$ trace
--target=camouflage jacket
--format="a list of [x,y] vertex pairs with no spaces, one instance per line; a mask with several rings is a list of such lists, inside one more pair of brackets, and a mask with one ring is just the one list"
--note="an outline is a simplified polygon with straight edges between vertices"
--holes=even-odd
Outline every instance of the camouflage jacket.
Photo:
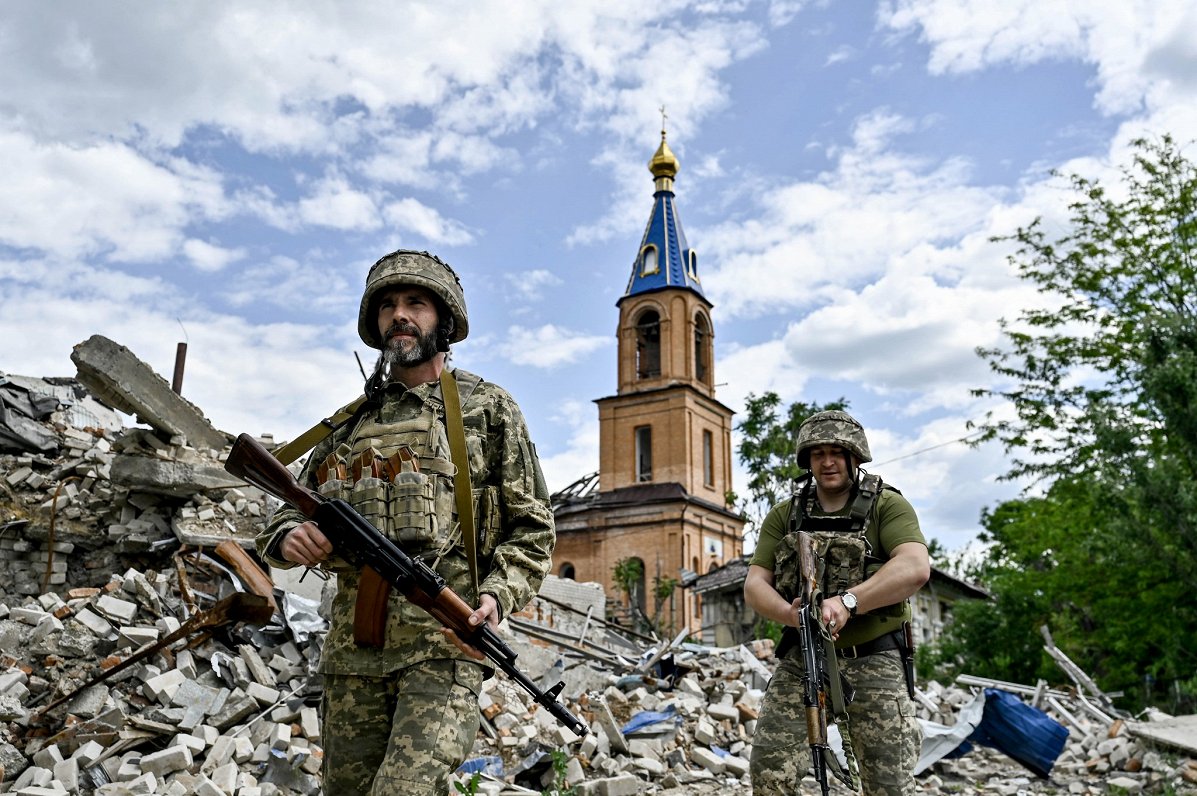
[[[434,382],[408,389],[399,383],[386,387],[379,404],[340,428],[313,449],[299,477],[300,482],[327,495],[346,498],[410,554],[423,557],[465,601],[476,607],[479,599],[472,586],[453,499],[453,468],[448,451],[440,386]],[[505,390],[458,369],[454,371],[462,387],[463,413],[478,538],[480,592],[494,595],[504,618],[521,609],[536,593],[550,566],[556,535],[548,492],[524,419],[514,399]],[[441,635],[438,622],[393,590],[389,602],[384,646],[379,649],[358,646],[354,640],[353,623],[360,573],[335,556],[325,567],[337,574],[338,586],[333,602],[330,633],[324,645],[321,672],[380,676],[421,660],[466,657]],[[333,453],[348,459],[373,446],[384,458],[401,443],[416,448],[426,478],[422,494],[398,494],[399,485],[387,484],[385,499],[356,502],[352,482],[317,484],[317,466]],[[266,562],[282,569],[297,566],[280,558],[277,548],[284,535],[304,519],[297,511],[285,506],[276,512],[257,539],[257,547]],[[368,507],[382,505],[373,515]],[[417,503],[427,510],[412,511]]]

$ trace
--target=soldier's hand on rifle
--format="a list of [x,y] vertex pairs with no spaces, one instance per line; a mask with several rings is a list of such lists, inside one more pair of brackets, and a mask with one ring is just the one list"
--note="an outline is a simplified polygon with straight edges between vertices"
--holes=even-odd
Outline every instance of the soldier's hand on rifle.
[[823,623],[831,633],[833,640],[838,639],[840,632],[852,616],[837,595],[823,601],[821,607],[822,611],[821,615]]
[[283,559],[308,567],[316,566],[330,557],[333,551],[333,545],[313,521],[305,521],[287,533],[279,545],[279,551]]
[[[471,628],[480,628],[485,624],[490,626],[492,630],[497,630],[500,611],[495,598],[490,593],[483,593],[480,599],[480,606],[466,619]],[[480,661],[486,660],[485,654],[459,637],[456,632],[447,627],[442,627],[441,631],[452,643],[469,656]]]

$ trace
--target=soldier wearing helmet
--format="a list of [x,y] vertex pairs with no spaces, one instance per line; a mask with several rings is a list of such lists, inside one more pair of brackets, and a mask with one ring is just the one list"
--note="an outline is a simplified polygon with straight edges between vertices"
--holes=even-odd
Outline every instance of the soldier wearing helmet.
[[832,410],[811,414],[799,428],[796,444],[797,462],[806,473],[796,481],[793,497],[773,507],[764,520],[745,584],[745,600],[756,612],[785,626],[778,650],[779,665],[766,693],[754,738],[751,766],[753,792],[762,795],[795,793],[810,764],[801,676],[802,660],[795,636],[801,603],[797,554],[798,531],[812,535],[819,558],[822,625],[834,640],[839,671],[855,691],[845,715],[836,717],[851,778],[867,794],[908,794],[914,791],[913,772],[921,744],[921,729],[914,716],[912,654],[903,631],[911,616],[908,600],[931,576],[927,546],[912,505],[896,490],[860,467],[872,459],[864,427],[846,411]]
[[[363,342],[381,352],[359,408],[314,447],[300,475],[301,482],[327,496],[345,499],[411,555],[425,559],[456,593],[476,607],[469,623],[497,625],[501,618],[521,609],[536,593],[550,565],[556,538],[548,491],[523,417],[514,399],[500,387],[447,363],[451,345],[466,338],[469,328],[464,291],[451,266],[428,252],[401,250],[382,257],[369,270],[359,308],[358,331]],[[469,753],[479,726],[478,695],[486,672],[483,655],[367,570],[359,570],[339,558],[317,524],[286,506],[275,513],[256,543],[264,559],[276,567],[316,567],[337,574],[330,629],[322,650],[325,794],[448,793],[449,777]],[[475,524],[471,535],[459,515],[459,499],[470,505]],[[470,475],[464,499],[457,494],[462,469]],[[456,393],[461,415],[450,413]],[[459,432],[461,445],[449,442]]]

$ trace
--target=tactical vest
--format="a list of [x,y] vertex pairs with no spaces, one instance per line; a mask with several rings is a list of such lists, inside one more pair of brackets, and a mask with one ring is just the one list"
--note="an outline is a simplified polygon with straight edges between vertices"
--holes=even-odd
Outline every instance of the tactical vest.
[[[380,530],[412,555],[440,558],[460,542],[460,531],[455,521],[454,478],[456,467],[452,460],[445,423],[443,402],[436,396],[425,400],[417,415],[389,423],[375,412],[365,412],[358,419],[346,442],[341,444],[328,459],[333,466],[328,470],[344,477],[323,480],[317,489],[327,497],[345,499]],[[477,385],[477,379],[461,384],[464,403]]]
[[798,483],[791,499],[789,531],[779,543],[775,553],[775,582],[778,592],[791,601],[801,595],[800,569],[798,558],[798,531],[806,532],[813,538],[817,560],[817,584],[822,595],[829,596],[841,593],[862,582],[885,562],[873,555],[867,537],[874,507],[882,489],[886,488],[880,477],[861,470],[849,513],[845,516],[823,516],[815,514],[816,498],[813,479],[808,476]]

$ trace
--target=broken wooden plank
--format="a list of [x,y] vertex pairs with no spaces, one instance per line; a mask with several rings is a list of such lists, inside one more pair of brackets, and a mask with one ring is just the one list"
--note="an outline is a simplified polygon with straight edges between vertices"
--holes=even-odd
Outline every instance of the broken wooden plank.
[[1055,646],[1049,628],[1045,625],[1041,625],[1040,630],[1045,640],[1045,650],[1080,688],[1088,691],[1097,701],[1103,712],[1126,717],[1126,712],[1119,709],[1114,705],[1109,695],[1102,691],[1091,678],[1062,651]]

